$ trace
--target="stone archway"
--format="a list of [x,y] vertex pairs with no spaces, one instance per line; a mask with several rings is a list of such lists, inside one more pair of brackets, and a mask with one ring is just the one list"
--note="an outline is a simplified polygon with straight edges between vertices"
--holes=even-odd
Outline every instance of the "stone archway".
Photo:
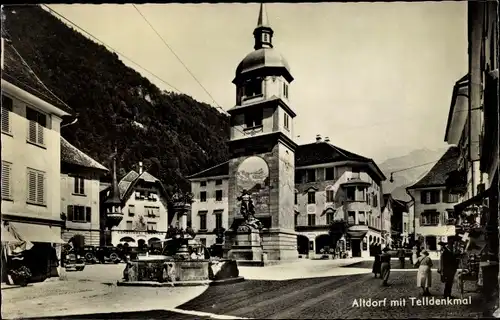
[[325,254],[328,253],[326,250],[332,248],[332,241],[331,237],[327,234],[321,234],[323,235],[318,235],[315,240],[316,255],[317,254],[321,254],[321,249],[325,249]]
[[154,243],[157,243],[161,241],[160,239],[156,237],[153,237],[148,240],[148,244],[150,245]]
[[309,252],[309,239],[307,236],[301,235],[297,235],[297,248],[298,254],[300,254],[307,255]]
[[138,243],[138,247],[141,248],[147,247],[146,246],[146,241],[143,239],[139,239],[137,243]]

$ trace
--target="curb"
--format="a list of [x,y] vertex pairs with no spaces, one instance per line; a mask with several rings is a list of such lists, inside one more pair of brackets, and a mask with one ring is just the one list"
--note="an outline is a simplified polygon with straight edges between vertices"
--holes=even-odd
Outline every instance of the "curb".
[[209,280],[187,281],[168,282],[162,283],[154,281],[117,281],[116,286],[133,287],[179,287],[202,286],[214,286],[241,282],[245,280],[243,277],[232,278],[219,280]]

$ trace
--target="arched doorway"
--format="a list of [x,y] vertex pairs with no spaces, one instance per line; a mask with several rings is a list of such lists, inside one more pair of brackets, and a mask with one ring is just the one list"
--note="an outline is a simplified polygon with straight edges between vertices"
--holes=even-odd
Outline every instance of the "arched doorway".
[[160,242],[160,239],[155,237],[153,237],[154,238],[150,238],[148,241],[148,244],[151,245],[151,244]]
[[125,242],[125,243],[129,243],[129,246],[131,243],[135,243],[136,242],[135,239],[134,239],[130,237],[124,237],[120,239],[120,243]]
[[321,249],[323,249],[326,251],[323,253],[328,253],[328,251],[331,247],[332,249],[332,241],[330,236],[325,234],[323,235],[321,235],[317,236],[315,240],[316,254],[321,254]]
[[137,243],[138,243],[138,248],[141,249],[145,247],[146,247],[146,241],[143,239],[139,239]]
[[299,254],[302,254],[307,255],[309,252],[309,238],[303,235],[297,235],[297,249]]

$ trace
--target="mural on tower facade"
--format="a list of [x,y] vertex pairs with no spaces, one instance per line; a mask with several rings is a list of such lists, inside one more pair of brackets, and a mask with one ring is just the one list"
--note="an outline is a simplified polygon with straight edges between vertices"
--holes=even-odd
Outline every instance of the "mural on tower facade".
[[255,206],[255,212],[256,214],[269,212],[270,195],[270,191],[269,168],[265,160],[257,156],[253,156],[246,159],[239,165],[236,176],[236,182],[237,190],[236,194],[240,195],[243,190],[245,190],[250,194]]

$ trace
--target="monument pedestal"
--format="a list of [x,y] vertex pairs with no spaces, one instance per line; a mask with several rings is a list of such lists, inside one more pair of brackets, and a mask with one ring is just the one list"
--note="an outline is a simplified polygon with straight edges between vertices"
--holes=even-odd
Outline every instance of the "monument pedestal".
[[230,231],[226,232],[226,243],[228,246],[225,251],[227,258],[236,260],[239,265],[262,265],[262,256],[263,252],[261,242],[261,238],[259,230],[255,229],[252,229],[247,231]]
[[294,230],[290,230],[278,228],[271,228],[269,229],[264,229],[262,233],[262,247],[264,252],[267,253],[267,258],[269,262],[278,260],[281,261],[286,262],[298,259],[297,242],[297,236]]

